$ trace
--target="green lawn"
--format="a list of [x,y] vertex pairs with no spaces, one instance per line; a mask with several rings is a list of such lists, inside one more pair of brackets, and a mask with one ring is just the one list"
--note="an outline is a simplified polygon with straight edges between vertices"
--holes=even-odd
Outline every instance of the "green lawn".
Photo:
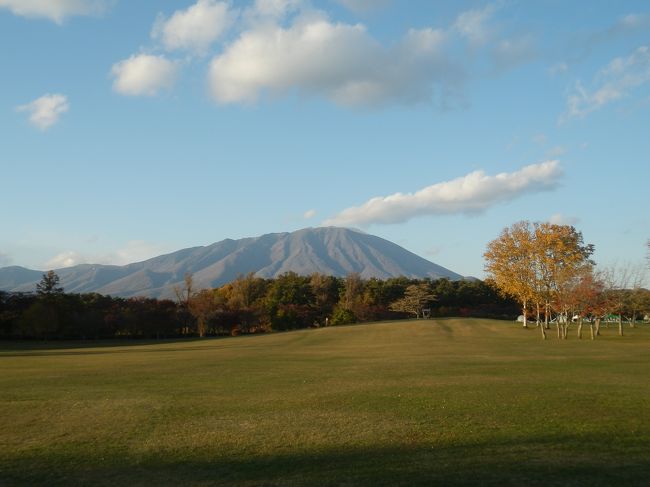
[[596,341],[575,339],[575,327],[568,341],[559,341],[552,334],[543,342],[537,329],[524,330],[513,323],[471,319],[443,319],[373,324],[234,338],[150,343],[41,344],[28,350],[25,345],[0,343],[0,485],[314,485],[603,485],[650,485],[650,326],[627,329],[625,337],[617,337],[615,327],[603,330],[603,337]]

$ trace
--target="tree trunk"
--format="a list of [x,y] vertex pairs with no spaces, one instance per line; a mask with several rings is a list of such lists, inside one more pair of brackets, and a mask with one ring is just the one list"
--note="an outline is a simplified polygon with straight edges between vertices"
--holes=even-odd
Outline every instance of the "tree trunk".
[[632,315],[632,319],[630,325],[631,328],[635,328],[636,316],[636,311],[634,311]]
[[558,339],[561,339],[562,337],[560,325],[559,321],[559,317],[558,316],[558,321],[556,322],[557,330],[557,335]]
[[547,336],[546,338],[546,332],[544,326],[540,326],[539,328],[540,328],[542,335],[543,340],[546,340]]
[[563,338],[565,341],[568,337],[568,330],[569,326],[568,321],[564,324],[564,329]]
[[197,321],[197,326],[200,339],[201,338],[205,337],[206,327],[205,319],[200,317]]
[[596,328],[595,332],[596,336],[600,336],[600,326],[601,318],[599,317],[597,318],[596,319]]
[[622,317],[622,313],[620,313],[618,318],[618,322],[619,336],[623,336],[624,335],[623,330]]
[[582,330],[583,324],[582,319],[580,316],[578,326],[578,330],[577,335],[578,333],[578,339],[582,339]]
[[523,305],[523,327],[526,328],[527,328],[527,304],[526,300],[524,300]]
[[590,323],[590,328],[591,340],[595,340],[595,336],[594,327],[593,323]]
[[540,325],[540,307],[539,303],[536,303],[536,327],[539,327]]
[[550,329],[549,320],[549,306],[548,302],[545,302],[544,323],[545,329]]

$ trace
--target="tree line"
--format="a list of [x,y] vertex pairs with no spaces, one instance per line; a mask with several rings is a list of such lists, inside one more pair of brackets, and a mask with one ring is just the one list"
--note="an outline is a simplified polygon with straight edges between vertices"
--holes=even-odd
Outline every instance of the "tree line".
[[251,274],[241,276],[229,283],[215,289],[196,289],[192,274],[185,275],[184,284],[175,288],[176,299],[158,299],[142,297],[122,298],[90,293],[81,294],[65,293],[56,274],[52,270],[43,276],[34,293],[16,293],[0,292],[0,339],[70,339],[195,337],[245,334],[413,317],[434,316],[467,316],[511,319],[517,312],[517,304],[512,298],[500,295],[494,288],[479,280],[451,281],[447,279],[411,279],[403,277],[383,280],[375,278],[365,279],[354,273],[342,278],[315,273],[307,277],[290,272],[273,279],[264,279]]
[[642,265],[617,267],[599,270],[591,258],[595,247],[591,244],[585,244],[581,233],[572,226],[522,221],[505,228],[497,238],[489,243],[485,252],[487,281],[504,296],[510,296],[520,303],[523,326],[527,327],[530,319],[534,319],[545,340],[550,321],[556,324],[558,338],[567,339],[570,323],[577,323],[577,337],[582,339],[582,329],[585,322],[589,324],[592,340],[599,336],[601,321],[615,319],[618,324],[618,334],[623,335],[623,321],[629,321],[631,327],[636,326],[638,318],[650,312],[650,291],[644,288],[645,272]]

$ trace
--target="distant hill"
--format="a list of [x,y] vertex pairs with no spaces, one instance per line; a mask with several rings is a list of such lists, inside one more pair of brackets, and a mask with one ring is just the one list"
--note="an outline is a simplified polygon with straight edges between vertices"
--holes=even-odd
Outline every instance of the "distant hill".
[[[172,297],[174,286],[181,285],[185,274],[192,273],[197,288],[217,287],[235,279],[238,275],[252,272],[261,277],[271,278],[290,271],[305,275],[317,272],[328,275],[343,276],[356,271],[364,278],[376,277],[384,279],[394,277],[464,279],[460,275],[414,254],[387,240],[354,230],[334,227],[304,229],[290,233],[276,233],[236,240],[227,239],[207,246],[189,248],[123,266],[84,264],[56,270],[66,291],[78,293],[92,292],[125,297],[137,296]],[[13,266],[0,269],[0,289],[7,291],[33,291],[43,272]]]

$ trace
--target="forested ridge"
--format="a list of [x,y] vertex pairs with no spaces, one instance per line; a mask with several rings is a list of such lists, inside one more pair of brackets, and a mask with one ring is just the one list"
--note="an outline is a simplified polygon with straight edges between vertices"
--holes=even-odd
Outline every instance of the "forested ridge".
[[72,339],[129,338],[159,338],[230,335],[276,331],[422,316],[467,316],[512,319],[517,315],[517,302],[498,294],[494,288],[479,280],[465,281],[395,278],[385,280],[360,278],[358,274],[351,274],[344,278],[315,274],[303,276],[290,272],[273,279],[265,279],[249,274],[218,288],[195,290],[192,275],[187,275],[183,286],[176,287],[176,300],[140,297],[122,298],[90,293],[82,294],[66,293],[58,285],[58,275],[49,271],[33,293],[16,293],[0,292],[0,337],[7,339]]

